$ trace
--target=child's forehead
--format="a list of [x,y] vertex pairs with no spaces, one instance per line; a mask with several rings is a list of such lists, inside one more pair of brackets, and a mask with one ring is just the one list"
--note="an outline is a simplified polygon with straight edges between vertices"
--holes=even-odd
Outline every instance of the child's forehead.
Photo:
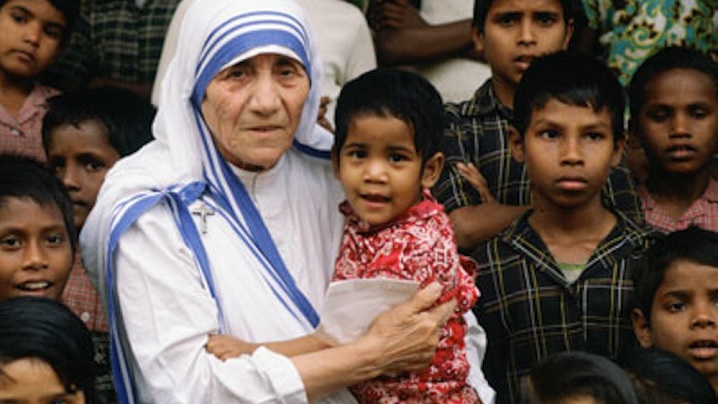
[[8,196],[0,197],[0,214],[9,215],[16,219],[20,219],[27,222],[33,222],[39,220],[43,220],[34,215],[23,215],[19,217],[12,214],[21,211],[29,211],[42,212],[46,215],[55,217],[62,221],[64,220],[61,209],[56,203],[50,202],[41,202],[36,200],[29,196],[16,196]]
[[64,11],[57,7],[51,2],[48,0],[9,0],[0,6],[0,10],[14,8],[28,11],[35,17],[46,23],[54,24],[59,26],[64,27],[66,23],[66,17]]
[[678,258],[669,263],[665,270],[662,281],[659,287],[661,289],[670,289],[684,285],[689,285],[696,282],[701,286],[710,289],[718,290],[718,267],[701,263],[692,259],[686,258]]
[[596,109],[595,103],[589,102],[585,104],[564,101],[558,98],[550,97],[543,102],[537,103],[532,106],[531,113],[531,123],[533,123],[539,118],[550,115],[555,119],[561,122],[575,122],[575,115],[571,113],[576,111],[577,108],[588,112],[595,117],[595,119],[607,124],[610,126],[612,123],[612,112],[606,105]]
[[655,91],[657,86],[661,84],[671,84],[678,80],[692,82],[700,87],[705,89],[712,88],[712,92],[718,99],[718,87],[716,83],[718,80],[714,79],[711,75],[706,72],[697,69],[685,67],[677,67],[658,72],[649,79],[646,85],[646,91],[648,92]]
[[562,14],[564,13],[562,2],[559,0],[493,0],[489,6],[488,13],[513,13],[536,12],[558,12]]

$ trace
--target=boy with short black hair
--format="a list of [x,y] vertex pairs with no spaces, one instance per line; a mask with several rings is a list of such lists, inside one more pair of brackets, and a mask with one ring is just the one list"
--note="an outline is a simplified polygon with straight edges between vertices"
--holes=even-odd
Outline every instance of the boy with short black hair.
[[71,202],[60,182],[40,163],[29,157],[9,154],[0,154],[0,300],[27,295],[59,299],[67,281],[73,261],[73,257],[76,247],[76,233],[74,225]]
[[621,160],[624,143],[623,122],[624,100],[621,86],[606,67],[592,58],[561,52],[536,59],[525,73],[515,95],[515,126],[509,135],[511,151],[518,160],[525,164],[532,191],[532,207],[500,234],[475,250],[473,255],[479,263],[478,287],[482,295],[474,310],[487,333],[488,345],[484,371],[489,381],[497,391],[500,402],[518,402],[520,379],[528,373],[532,365],[553,353],[570,350],[582,350],[614,358],[636,345],[630,325],[631,272],[634,262],[648,246],[647,233],[620,212],[605,204],[601,194],[611,171]]
[[57,90],[36,83],[36,78],[55,58],[68,40],[70,32],[79,12],[79,0],[0,0],[0,55],[0,123],[0,152],[22,154],[43,161],[45,157],[41,141],[41,120],[47,108],[45,101],[48,97],[57,94]]
[[712,158],[718,150],[718,63],[698,51],[677,47],[669,47],[659,51],[644,62],[633,76],[630,87],[631,126],[638,140],[642,143],[648,163],[648,176],[645,184],[640,184],[638,189],[647,223],[664,232],[680,230],[695,225],[708,230],[718,231],[718,181],[712,174]]
[[[528,178],[523,164],[511,158],[508,139],[508,129],[511,122],[514,94],[521,78],[533,59],[541,55],[566,49],[573,32],[571,0],[476,0],[474,11],[474,40],[477,50],[482,51],[492,70],[492,77],[478,89],[473,99],[457,104],[446,104],[447,124],[441,147],[448,161],[433,192],[449,213],[456,232],[458,247],[470,252],[478,243],[493,237],[529,208],[532,201]],[[604,192],[604,200],[638,220],[641,216],[640,205],[627,170],[621,167],[612,173]]]
[[680,356],[701,372],[718,393],[718,233],[694,227],[671,233],[651,247],[635,274],[636,295],[633,312],[633,328],[640,344],[645,348],[663,349]]
[[[42,137],[50,168],[65,187],[72,201],[75,225],[80,230],[93,207],[106,175],[115,163],[122,157],[132,154],[152,139],[151,130],[155,109],[148,101],[127,89],[107,86],[87,89],[77,93],[67,93],[48,99],[49,109],[43,120]],[[99,366],[96,387],[102,398],[109,402],[116,401],[109,365],[109,339],[108,326],[97,291],[88,276],[78,253],[63,295],[62,300],[90,329],[97,352],[95,356]]]

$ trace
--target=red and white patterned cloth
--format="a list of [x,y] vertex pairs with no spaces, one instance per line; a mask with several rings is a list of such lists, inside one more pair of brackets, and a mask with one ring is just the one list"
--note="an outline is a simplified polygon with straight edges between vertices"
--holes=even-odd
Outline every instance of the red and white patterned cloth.
[[381,278],[387,278],[419,281],[423,288],[436,279],[444,285],[444,291],[437,304],[456,298],[458,306],[443,328],[438,348],[430,366],[425,370],[403,374],[398,377],[383,376],[354,386],[352,390],[360,402],[385,403],[472,403],[478,402],[478,396],[472,387],[467,384],[469,364],[466,357],[464,339],[466,327],[462,314],[471,309],[478,298],[479,293],[474,282],[477,267],[473,260],[458,254],[451,222],[443,209],[427,191],[422,201],[408,209],[406,213],[391,223],[377,228],[369,228],[352,210],[346,201],[341,206],[342,212],[347,216],[341,245],[335,268],[334,280]]
[[709,184],[701,197],[694,201],[687,211],[677,220],[667,214],[655,200],[644,185],[640,185],[637,190],[640,196],[645,217],[646,223],[663,232],[669,233],[685,229],[692,225],[707,230],[714,231],[718,231],[718,181],[712,177]]
[[42,135],[41,131],[43,118],[47,110],[46,99],[59,93],[54,88],[37,85],[25,100],[19,112],[17,117],[10,115],[6,109],[0,106],[0,152],[19,154],[32,157],[40,161],[46,161],[46,155],[42,143]]
[[108,327],[107,321],[103,311],[97,290],[91,282],[89,277],[84,267],[79,249],[75,256],[74,264],[61,298],[62,302],[70,308],[85,324],[89,330],[108,332]]

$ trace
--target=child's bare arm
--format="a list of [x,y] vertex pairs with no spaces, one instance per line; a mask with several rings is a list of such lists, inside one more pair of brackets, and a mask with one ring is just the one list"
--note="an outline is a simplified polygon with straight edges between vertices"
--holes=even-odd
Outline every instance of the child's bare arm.
[[273,351],[289,357],[317,351],[331,347],[332,346],[313,334],[291,340],[267,343],[252,343],[244,341],[229,335],[216,334],[210,335],[205,347],[208,352],[213,354],[219,359],[224,361],[230,358],[238,357],[244,354],[252,354],[258,347],[263,346]]

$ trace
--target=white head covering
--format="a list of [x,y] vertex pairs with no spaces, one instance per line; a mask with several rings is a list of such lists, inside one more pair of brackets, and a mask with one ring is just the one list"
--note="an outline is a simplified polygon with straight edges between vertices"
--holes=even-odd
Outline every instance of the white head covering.
[[[175,214],[193,223],[186,205],[192,201],[183,195],[208,189],[227,202],[226,213],[235,220],[246,220],[251,229],[264,228],[261,218],[252,220],[253,203],[247,197],[242,184],[218,152],[202,117],[200,108],[208,83],[224,68],[262,53],[278,53],[292,57],[301,62],[310,77],[310,89],[294,139],[295,148],[311,155],[328,158],[333,138],[327,131],[317,130],[316,119],[319,106],[321,65],[301,7],[292,0],[197,0],[189,8],[182,23],[177,50],[163,81],[158,111],[153,127],[154,141],[135,154],[117,163],[107,176],[95,206],[82,229],[81,240],[84,263],[103,296],[103,302],[113,305],[115,300],[108,300],[108,283],[112,286],[112,271],[111,250],[124,230],[141,214],[163,198],[170,198]],[[121,357],[118,370],[113,356],[113,373],[122,375],[122,398],[131,401],[131,377],[127,377],[127,368]],[[114,352],[119,350],[117,324],[110,309]],[[191,231],[178,222],[182,234],[193,240]],[[293,295],[302,301],[301,291]],[[197,254],[197,243],[190,248]]]
[[[310,78],[310,89],[295,136],[294,145],[300,150],[319,157],[327,157],[333,141],[332,136],[316,124],[320,95],[321,63],[302,8],[292,0],[239,1],[235,0],[197,0],[189,8],[182,23],[177,50],[163,81],[158,110],[153,127],[154,141],[137,153],[118,162],[108,174],[94,208],[83,229],[81,238],[85,264],[102,286],[103,280],[96,272],[103,266],[106,243],[112,219],[112,212],[121,201],[143,192],[162,189],[195,181],[207,181],[206,172],[219,172],[216,166],[221,159],[202,120],[199,108],[209,82],[223,68],[262,53],[280,53],[297,58],[304,66]],[[221,178],[213,179],[222,182]]]

